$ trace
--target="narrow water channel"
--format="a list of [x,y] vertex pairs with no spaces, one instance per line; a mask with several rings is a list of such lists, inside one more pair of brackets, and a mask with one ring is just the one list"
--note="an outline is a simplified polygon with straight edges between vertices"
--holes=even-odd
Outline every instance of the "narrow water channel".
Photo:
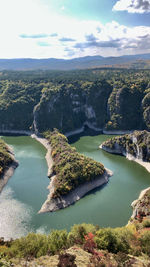
[[132,212],[130,205],[133,200],[137,198],[141,190],[149,186],[150,182],[150,174],[141,166],[134,162],[127,160],[123,157],[109,154],[97,148],[99,144],[111,136],[103,135],[95,136],[83,136],[71,144],[76,147],[78,151],[96,160],[101,162],[108,168],[112,170],[114,174],[107,185],[102,188],[98,189],[87,195],[75,204],[63,210],[58,211],[54,213],[41,214],[37,214],[42,204],[46,199],[48,192],[47,187],[49,183],[47,176],[47,165],[45,159],[46,150],[42,145],[35,140],[27,136],[13,137],[2,137],[6,142],[13,147],[16,158],[19,162],[19,166],[0,195],[0,236],[7,238],[15,238],[26,234],[31,231],[38,232],[47,233],[52,229],[63,229],[65,228],[69,230],[72,225],[83,222],[97,224],[103,227],[111,227],[122,226],[126,224]]

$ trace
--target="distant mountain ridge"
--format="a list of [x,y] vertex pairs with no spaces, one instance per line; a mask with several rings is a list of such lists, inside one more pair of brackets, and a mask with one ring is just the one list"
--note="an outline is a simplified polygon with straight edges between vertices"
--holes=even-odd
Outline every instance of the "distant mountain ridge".
[[54,58],[40,59],[27,58],[11,59],[0,59],[0,70],[40,70],[38,69],[45,70],[65,70],[82,69],[100,67],[118,67],[133,68],[137,69],[142,68],[150,68],[150,54],[140,54],[136,55],[126,55],[118,57],[111,57],[93,56],[89,56],[76,58],[67,60],[68,59],[58,59]]

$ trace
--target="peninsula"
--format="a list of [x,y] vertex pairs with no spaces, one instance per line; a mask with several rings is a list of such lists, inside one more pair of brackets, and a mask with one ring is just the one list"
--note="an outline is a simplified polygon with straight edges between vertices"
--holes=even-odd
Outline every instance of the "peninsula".
[[49,170],[48,175],[50,179],[50,183],[49,187],[50,193],[46,201],[43,205],[39,213],[51,211],[55,211],[66,207],[74,203],[82,197],[87,193],[95,188],[100,186],[108,182],[109,177],[113,174],[111,171],[105,169],[103,165],[77,152],[76,149],[70,146],[66,137],[55,129],[53,132],[48,131],[43,134],[51,147],[51,153],[48,152],[47,156],[50,157],[50,162],[47,158],[47,162],[49,166]]

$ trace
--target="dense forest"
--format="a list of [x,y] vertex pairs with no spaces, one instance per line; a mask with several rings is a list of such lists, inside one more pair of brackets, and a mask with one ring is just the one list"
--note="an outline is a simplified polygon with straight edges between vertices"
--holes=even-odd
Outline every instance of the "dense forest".
[[42,132],[49,129],[57,128],[64,133],[77,129],[86,125],[93,129],[104,130],[117,130],[150,129],[150,70],[94,69],[90,70],[86,70],[64,71],[34,71],[30,72],[26,71],[18,72],[6,71],[0,72],[0,128],[1,132],[5,130],[32,130],[38,132]]

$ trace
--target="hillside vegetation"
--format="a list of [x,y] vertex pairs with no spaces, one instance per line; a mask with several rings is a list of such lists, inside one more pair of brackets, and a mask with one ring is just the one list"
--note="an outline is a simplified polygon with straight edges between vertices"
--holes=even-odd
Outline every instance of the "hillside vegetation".
[[49,235],[30,233],[25,237],[11,241],[4,242],[2,239],[0,242],[0,256],[1,254],[0,262],[1,266],[49,266],[53,267],[74,266],[82,267],[86,266],[90,267],[103,266],[125,267],[134,266],[149,266],[150,262],[149,254],[150,256],[150,230],[149,232],[150,221],[139,222],[138,219],[135,224],[131,224],[127,226],[119,228],[102,228],[89,224],[74,225],[68,234],[66,230],[52,230]]
[[1,237],[0,242],[0,266],[7,267],[15,266],[16,267],[24,266],[35,267],[83,267],[128,267],[133,266],[146,267],[150,266],[150,189],[148,189],[139,198],[136,202],[133,208],[133,211],[136,216],[132,216],[129,222],[126,226],[118,228],[102,228],[97,225],[81,223],[81,224],[72,226],[69,232],[65,230],[52,230],[48,235],[42,234],[30,233],[26,236],[15,240],[5,241]]
[[0,179],[1,179],[4,172],[7,168],[13,161],[13,160],[10,154],[8,147],[5,142],[1,139],[0,140]]
[[94,129],[113,130],[131,130],[136,129],[141,130],[145,129],[150,130],[150,70],[127,70],[123,71],[118,69],[114,70],[104,69],[94,69],[90,70],[59,72],[55,71],[19,72],[13,72],[5,71],[0,73],[0,131],[19,130],[32,130],[36,132],[41,132],[51,129],[56,128],[65,133],[87,125],[89,127]]

